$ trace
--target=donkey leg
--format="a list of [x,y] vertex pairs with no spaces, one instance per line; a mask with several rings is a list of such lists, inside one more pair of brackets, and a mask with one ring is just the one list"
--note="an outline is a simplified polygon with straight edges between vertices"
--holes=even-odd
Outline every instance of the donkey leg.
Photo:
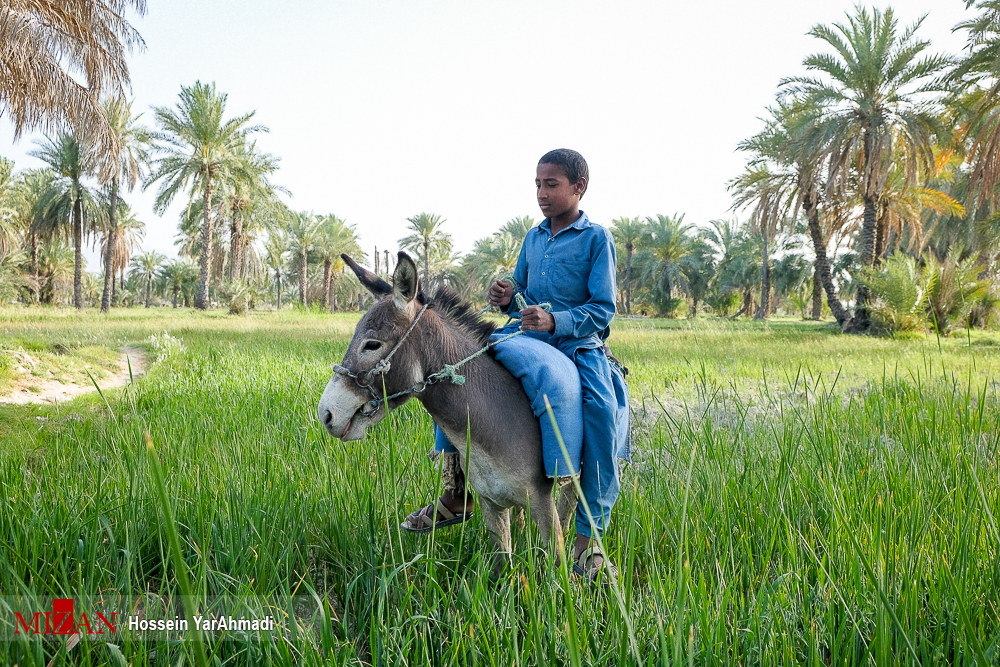
[[558,519],[555,502],[549,488],[548,492],[538,491],[529,496],[529,505],[532,519],[535,523],[544,542],[556,555],[557,563],[560,563],[562,558],[563,532]]
[[485,497],[480,496],[479,500],[484,523],[491,534],[491,538],[497,550],[493,570],[493,575],[498,578],[511,563],[511,553],[512,549],[511,538],[510,512],[508,508],[501,507]]
[[577,508],[578,500],[575,486],[570,478],[566,477],[561,479],[558,483],[560,490],[557,509],[559,520],[563,533],[569,530],[570,522],[574,516]]
[[518,533],[525,533],[526,525],[525,508],[518,506],[511,509],[512,515],[512,522],[515,529]]

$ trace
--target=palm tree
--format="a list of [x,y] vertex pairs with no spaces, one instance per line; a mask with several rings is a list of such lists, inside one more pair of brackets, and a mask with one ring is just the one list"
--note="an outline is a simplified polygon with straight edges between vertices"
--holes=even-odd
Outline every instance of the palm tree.
[[97,101],[103,92],[119,97],[130,84],[126,54],[145,46],[142,38],[123,16],[128,7],[141,16],[146,12],[146,0],[69,0],[62,2],[33,2],[22,0],[7,0],[0,10],[0,69],[0,116],[7,115],[13,120],[15,140],[26,130],[56,131],[72,126],[77,136],[87,137],[89,144],[101,147],[102,152],[117,153],[115,136]]
[[[102,244],[100,249],[101,257],[105,258],[105,272],[111,274],[111,280],[109,302],[116,303],[116,295],[117,289],[123,281],[118,281],[117,276],[123,276],[126,267],[140,240],[145,235],[145,224],[136,218],[134,213],[126,202],[119,198],[114,219],[114,229],[112,233],[110,216],[102,223],[107,231],[102,240]],[[102,312],[103,310],[103,292],[102,294]]]
[[645,225],[638,217],[632,218],[622,217],[613,221],[611,231],[615,241],[619,246],[623,247],[626,253],[624,284],[626,314],[631,316],[632,290],[632,264],[633,256],[637,246],[641,241],[646,231]]
[[409,223],[408,228],[413,234],[399,240],[400,247],[414,253],[419,261],[423,262],[425,271],[423,286],[425,290],[430,290],[430,263],[432,254],[440,256],[449,256],[452,250],[452,239],[450,234],[443,232],[442,228],[445,220],[435,214],[422,213],[406,219]]
[[44,245],[39,255],[39,265],[40,281],[39,292],[40,302],[44,304],[54,304],[57,292],[74,272],[74,256],[73,249],[61,238],[56,238]]
[[989,203],[994,210],[998,204],[996,187],[1000,179],[1000,4],[995,0],[966,0],[966,7],[974,5],[982,13],[955,26],[954,30],[965,29],[968,55],[959,62],[949,77],[956,92],[951,101],[959,111],[959,139],[972,138],[967,157],[972,166],[967,193],[967,205],[973,212]]
[[276,306],[279,311],[282,307],[282,277],[287,275],[286,255],[289,250],[289,243],[286,231],[281,228],[273,227],[268,230],[268,236],[265,245],[264,263],[272,273],[276,287]]
[[642,238],[641,247],[649,257],[643,262],[646,282],[654,287],[654,293],[657,295],[661,312],[669,314],[677,303],[673,299],[674,288],[684,279],[681,270],[681,261],[691,250],[693,238],[688,233],[695,227],[690,224],[683,224],[684,214],[669,216],[659,214],[655,217],[646,217],[646,230]]
[[500,234],[509,234],[520,243],[530,230],[537,224],[533,217],[529,216],[518,216],[509,220],[502,226],[498,232]]
[[39,268],[40,228],[44,225],[42,220],[44,198],[53,188],[53,181],[57,178],[50,169],[30,169],[19,172],[11,192],[15,213],[27,235],[27,244],[30,248],[29,268],[31,280],[35,287],[31,289],[33,300],[37,301],[38,297],[37,287],[40,279]]
[[771,291],[769,245],[779,231],[793,224],[793,219],[788,214],[794,200],[796,179],[794,173],[782,171],[772,172],[765,163],[747,168],[743,174],[730,182],[729,188],[734,194],[733,210],[737,210],[753,204],[753,208],[749,221],[749,231],[760,236],[762,253],[761,272],[761,295],[760,306],[754,319],[766,319],[770,310],[769,296]]
[[166,256],[154,251],[150,251],[141,253],[132,258],[130,275],[139,278],[145,282],[145,307],[149,309],[150,303],[152,280],[156,276],[159,269],[166,260]]
[[4,257],[10,253],[17,244],[23,231],[26,227],[18,213],[17,201],[14,176],[14,161],[0,157],[0,257]]
[[[843,325],[850,316],[839,300],[833,280],[826,247],[831,230],[824,228],[822,222],[838,219],[820,214],[824,191],[819,185],[819,174],[829,159],[829,140],[818,132],[816,122],[820,112],[818,107],[796,100],[787,103],[779,98],[777,106],[768,108],[770,117],[766,119],[764,130],[739,144],[738,149],[751,153],[750,168],[763,168],[769,176],[772,187],[784,190],[789,202],[794,202],[793,220],[801,206],[806,217],[815,255],[814,314],[818,320],[821,310],[820,288],[826,291],[831,310],[839,324]],[[760,195],[767,196],[767,188],[761,188]],[[769,263],[764,263],[762,270],[769,271]],[[752,195],[751,191],[745,190],[744,195]]]
[[132,115],[131,103],[119,98],[109,98],[103,106],[110,130],[114,134],[117,153],[103,153],[99,159],[106,164],[104,172],[109,174],[108,185],[108,222],[105,232],[107,238],[104,244],[107,252],[103,256],[105,268],[101,307],[101,313],[107,313],[111,307],[113,275],[111,251],[117,246],[116,236],[119,228],[116,220],[119,194],[119,186],[123,183],[129,192],[133,190],[150,163],[153,144],[153,134],[138,122],[142,114]]
[[287,225],[288,249],[299,259],[300,301],[302,305],[306,305],[308,281],[308,254],[317,244],[321,237],[320,227],[322,220],[310,212],[295,212],[291,216]]
[[323,282],[324,306],[329,308],[332,313],[337,310],[336,284],[344,268],[344,264],[341,255],[346,254],[356,258],[363,255],[354,225],[348,225],[333,214],[323,217],[320,227],[316,248],[320,259],[323,263]]
[[61,133],[54,139],[45,136],[44,141],[38,142],[39,148],[28,153],[47,163],[59,178],[53,182],[53,189],[45,196],[44,215],[50,228],[63,225],[71,216],[72,238],[74,250],[74,304],[77,309],[83,309],[82,286],[83,259],[82,254],[82,242],[84,231],[84,201],[92,202],[92,193],[83,184],[83,179],[93,168],[92,154],[70,133]]
[[249,243],[244,228],[246,223],[256,208],[269,205],[277,190],[289,195],[286,189],[273,185],[267,177],[277,170],[280,159],[267,153],[261,153],[257,151],[255,142],[248,142],[240,149],[243,153],[244,168],[233,173],[231,180],[221,185],[222,197],[222,204],[230,219],[230,247],[229,280],[240,280],[244,279],[244,251]]
[[249,126],[254,112],[223,121],[227,95],[217,91],[214,83],[205,85],[198,81],[192,87],[181,87],[180,100],[175,109],[154,106],[154,113],[161,130],[155,136],[165,143],[153,170],[144,183],[144,187],[162,179],[155,201],[156,212],[162,214],[180,191],[190,189],[191,198],[199,191],[202,197],[203,224],[201,229],[200,284],[194,307],[201,309],[209,308],[209,281],[211,276],[213,216],[212,200],[217,185],[246,177],[249,170],[245,148],[249,134],[268,130],[262,126]]
[[[933,141],[938,125],[927,95],[944,89],[944,83],[936,79],[952,62],[941,56],[919,56],[930,44],[914,37],[925,16],[901,32],[893,12],[858,8],[847,24],[834,24],[834,29],[818,24],[809,33],[833,47],[837,54],[813,54],[803,60],[806,67],[826,75],[827,79],[810,76],[784,78],[779,84],[787,95],[797,96],[806,104],[822,110],[815,123],[821,135],[830,138],[831,181],[847,182],[857,179],[864,210],[859,253],[862,267],[872,268],[878,262],[875,254],[877,206],[883,190],[886,174],[894,161],[894,138],[898,137],[908,158],[904,163],[907,181],[917,177],[918,167],[929,175],[934,161]],[[854,330],[863,332],[870,324],[868,289],[863,286],[858,291]]]
[[160,269],[160,276],[163,280],[165,288],[171,291],[173,308],[178,308],[178,299],[191,283],[196,282],[198,277],[198,267],[188,258],[179,258],[170,261]]

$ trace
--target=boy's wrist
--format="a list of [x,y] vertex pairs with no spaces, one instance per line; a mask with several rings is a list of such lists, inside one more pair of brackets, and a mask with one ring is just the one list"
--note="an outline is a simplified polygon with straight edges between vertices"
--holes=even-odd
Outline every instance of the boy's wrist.
[[550,332],[557,335],[567,335],[572,332],[572,319],[568,311],[555,311],[550,314],[555,324]]

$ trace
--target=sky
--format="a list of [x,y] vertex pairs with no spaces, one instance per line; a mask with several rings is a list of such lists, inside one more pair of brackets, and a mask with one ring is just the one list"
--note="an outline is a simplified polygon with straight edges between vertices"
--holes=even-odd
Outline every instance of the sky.
[[[356,226],[365,252],[397,249],[397,241],[406,235],[407,218],[423,212],[439,214],[461,253],[517,215],[541,217],[534,196],[534,170],[539,156],[554,148],[574,148],[587,158],[592,179],[581,206],[592,220],[608,226],[616,217],[684,213],[686,222],[704,225],[712,219],[733,217],[726,182],[742,171],[747,157],[735,150],[739,141],[758,132],[781,77],[804,74],[803,57],[830,49],[807,33],[813,25],[842,22],[855,5],[851,0],[775,0],[698,2],[553,0],[381,0],[375,1],[149,0],[147,15],[133,20],[147,47],[129,58],[134,109],[144,111],[143,122],[153,126],[151,106],[175,106],[181,86],[210,81],[228,95],[227,117],[254,111],[254,121],[270,129],[258,137],[258,147],[282,159],[273,180],[292,192],[286,201],[292,209],[335,214]],[[964,34],[951,28],[973,14],[962,0],[900,0],[892,4],[902,27],[928,14],[917,35],[931,41],[930,51],[957,54],[964,45]],[[162,217],[152,212],[155,186],[124,195],[147,228],[142,248],[174,257],[178,219],[188,200],[181,196]],[[10,122],[0,116],[0,155],[14,160],[16,169],[43,166],[29,155],[37,135],[26,135],[15,145]],[[97,254],[90,250],[87,265],[97,270]]]

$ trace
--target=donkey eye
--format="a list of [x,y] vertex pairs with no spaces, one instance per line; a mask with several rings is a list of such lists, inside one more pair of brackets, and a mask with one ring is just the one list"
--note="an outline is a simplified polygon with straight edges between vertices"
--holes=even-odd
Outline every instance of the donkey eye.
[[381,341],[373,340],[368,340],[365,344],[362,351],[373,351],[379,349],[382,345]]

